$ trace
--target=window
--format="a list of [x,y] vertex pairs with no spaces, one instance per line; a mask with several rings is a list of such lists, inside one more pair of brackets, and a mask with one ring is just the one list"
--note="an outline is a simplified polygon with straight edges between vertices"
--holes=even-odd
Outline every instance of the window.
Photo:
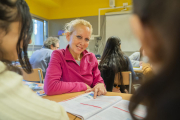
[[48,35],[48,23],[47,21],[36,18],[33,18],[33,31],[31,39],[32,39],[32,43],[30,45],[29,43],[28,50],[28,57],[30,58],[34,51],[35,51],[42,48],[43,46],[43,42],[47,39]]

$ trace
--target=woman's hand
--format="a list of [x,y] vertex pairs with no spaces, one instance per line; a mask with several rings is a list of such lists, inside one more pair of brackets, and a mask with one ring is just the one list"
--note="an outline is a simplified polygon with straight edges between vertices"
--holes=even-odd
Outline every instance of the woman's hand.
[[140,61],[139,64],[139,66],[142,66],[143,62],[144,61]]
[[94,91],[94,100],[98,94],[99,97],[101,95],[105,95],[107,92],[105,87],[103,83],[99,83],[97,84],[92,88],[86,90],[86,92],[89,92]]

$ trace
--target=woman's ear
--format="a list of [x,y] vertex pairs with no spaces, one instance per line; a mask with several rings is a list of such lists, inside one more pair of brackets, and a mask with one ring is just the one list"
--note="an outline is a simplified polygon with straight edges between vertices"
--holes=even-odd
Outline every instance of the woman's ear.
[[69,43],[70,40],[70,33],[68,31],[66,34],[66,38]]

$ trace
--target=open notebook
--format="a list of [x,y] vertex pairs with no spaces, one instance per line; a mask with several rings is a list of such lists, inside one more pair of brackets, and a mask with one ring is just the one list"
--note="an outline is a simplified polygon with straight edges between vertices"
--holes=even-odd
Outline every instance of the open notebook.
[[44,84],[38,83],[30,82],[23,80],[23,84],[27,86],[34,91],[36,91],[36,94],[40,96],[46,96],[46,95],[43,89]]
[[[84,120],[132,120],[128,110],[129,101],[125,100],[122,100],[122,97],[118,96],[99,96],[95,99],[93,98],[94,94],[93,92],[90,92],[71,99],[69,99],[58,103],[60,104],[64,107],[66,111]],[[137,118],[139,119],[143,119],[146,115],[146,107],[142,105],[139,105],[137,109],[136,109],[134,113]]]
[[32,82],[30,82],[23,80],[23,84],[28,86],[30,88],[35,91],[38,90],[43,90],[43,88],[44,84]]

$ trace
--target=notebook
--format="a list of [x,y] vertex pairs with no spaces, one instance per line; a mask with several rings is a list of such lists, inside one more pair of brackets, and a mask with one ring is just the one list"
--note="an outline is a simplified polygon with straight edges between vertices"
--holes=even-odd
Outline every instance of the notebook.
[[37,91],[36,94],[40,96],[46,96],[45,92],[43,91],[45,90],[39,90],[41,91]]
[[38,90],[43,90],[43,88],[44,84],[31,82],[25,81],[23,81],[23,84],[28,86],[30,88],[35,91]]
[[133,67],[133,70],[142,70],[142,66],[138,67]]
[[[66,100],[58,103],[61,105],[65,108],[66,111],[82,119],[83,120],[132,120],[131,116],[130,116],[128,108],[129,103],[130,102],[126,100],[122,100],[122,97],[118,96],[97,96],[97,98],[95,99],[93,98],[94,94],[95,93],[91,92]],[[142,105],[139,105],[137,109],[135,110],[134,115],[139,119],[143,119],[146,115],[146,107]]]

